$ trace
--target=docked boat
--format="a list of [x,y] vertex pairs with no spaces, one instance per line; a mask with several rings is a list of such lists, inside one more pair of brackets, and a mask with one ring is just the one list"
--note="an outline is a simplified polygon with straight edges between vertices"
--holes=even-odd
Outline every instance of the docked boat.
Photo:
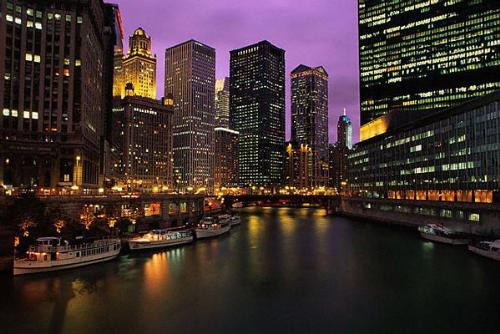
[[127,242],[131,251],[137,250],[150,249],[166,248],[167,247],[190,243],[193,241],[193,235],[192,231],[188,229],[179,230],[157,229],[151,231],[144,235],[140,237],[131,239]]
[[420,226],[418,229],[422,238],[429,240],[448,244],[457,245],[466,245],[469,243],[470,239],[468,235],[464,233],[454,231],[442,225],[438,224],[427,224],[429,225]]
[[497,241],[480,241],[479,243],[475,244],[469,244],[468,249],[472,252],[485,257],[496,260],[500,260],[500,240],[495,240]]
[[239,216],[233,216],[230,218],[231,226],[235,226],[240,224],[241,222],[241,220]]
[[231,226],[229,219],[222,219],[216,220],[211,217],[205,217],[200,221],[195,230],[197,240],[198,239],[209,238],[219,236],[226,233],[230,230]]
[[64,241],[58,237],[45,237],[36,239],[36,245],[30,247],[25,258],[14,260],[14,275],[37,273],[54,271],[78,267],[106,261],[114,259],[119,255],[121,246],[120,239],[115,238],[96,240],[92,242],[86,243],[81,242],[81,236],[79,239],[79,243],[70,245],[68,241]]

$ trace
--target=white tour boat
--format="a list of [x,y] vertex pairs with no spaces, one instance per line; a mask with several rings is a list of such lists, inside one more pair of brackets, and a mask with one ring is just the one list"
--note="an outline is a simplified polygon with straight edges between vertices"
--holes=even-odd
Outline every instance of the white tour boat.
[[239,216],[233,216],[230,218],[231,226],[239,225],[241,222],[241,220]]
[[211,217],[206,217],[201,220],[197,226],[195,230],[196,235],[197,239],[200,239],[214,237],[221,235],[229,231],[231,227],[231,223],[230,223],[229,219],[220,219],[216,221]]
[[468,247],[469,250],[479,255],[481,255],[488,258],[496,260],[500,260],[500,238],[499,240],[491,241],[480,241],[479,243],[475,244],[470,244]]
[[98,240],[88,243],[81,243],[72,245],[58,237],[44,237],[36,239],[36,245],[30,247],[27,253],[27,258],[17,259],[14,260],[14,275],[47,272],[78,267],[106,261],[116,258],[120,252],[121,244],[119,238],[104,239]]
[[429,225],[420,226],[418,229],[421,236],[425,239],[433,241],[455,245],[466,245],[469,243],[470,239],[468,235],[464,233],[454,231],[442,225],[438,224],[427,224]]
[[144,235],[140,237],[131,239],[128,241],[129,247],[131,251],[137,250],[150,249],[162,248],[189,243],[193,241],[193,234],[191,230],[187,229],[177,230],[157,229],[151,231]]

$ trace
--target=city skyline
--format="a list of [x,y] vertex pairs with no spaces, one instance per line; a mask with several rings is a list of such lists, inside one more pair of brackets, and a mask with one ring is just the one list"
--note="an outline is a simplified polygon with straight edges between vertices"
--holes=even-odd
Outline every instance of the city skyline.
[[[150,35],[153,41],[153,53],[157,55],[157,98],[163,93],[164,59],[165,49],[190,39],[195,39],[216,48],[216,78],[222,78],[229,75],[229,51],[264,40],[268,40],[286,51],[286,139],[289,140],[291,135],[290,72],[301,63],[305,63],[322,65],[330,75],[329,96],[329,142],[336,142],[336,121],[345,108],[353,123],[354,134],[354,142],[358,142],[359,116],[359,93],[357,19],[357,2],[350,0],[339,0],[334,3],[327,0],[314,0],[314,6],[294,6],[298,1],[273,0],[264,2],[260,0],[244,4],[223,0],[212,3],[208,1],[201,3],[190,0],[177,3],[168,3],[169,11],[176,13],[166,21],[161,17],[162,11],[153,10],[166,5],[163,1],[147,0],[147,9],[144,3],[134,3],[129,1],[117,0],[122,16],[126,36],[130,35],[136,28],[141,27]],[[125,39],[125,50],[128,45]]]

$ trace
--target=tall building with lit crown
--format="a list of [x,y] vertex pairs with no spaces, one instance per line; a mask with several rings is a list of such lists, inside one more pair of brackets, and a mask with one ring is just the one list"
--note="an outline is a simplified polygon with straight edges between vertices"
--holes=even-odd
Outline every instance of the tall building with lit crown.
[[142,28],[137,28],[129,38],[129,48],[128,53],[123,57],[122,64],[123,78],[124,82],[122,84],[123,88],[121,96],[124,96],[124,91],[126,83],[132,83],[134,87],[136,95],[156,99],[156,55],[153,55],[151,49],[151,39]]
[[132,84],[127,84],[126,95],[123,99],[116,96],[113,111],[113,147],[115,160],[113,162],[113,178],[119,183],[126,184],[133,189],[150,189],[155,187],[172,188],[173,176],[172,131],[173,101],[170,97],[161,101],[135,95]]
[[215,189],[219,189],[223,187],[233,187],[238,185],[238,159],[239,137],[239,132],[225,128],[216,127],[215,130],[215,154],[214,177],[214,181]]
[[348,186],[348,156],[349,152],[352,148],[352,122],[346,114],[345,108],[343,115],[339,116],[337,127],[337,141],[331,149],[330,155],[331,155],[330,159],[332,166],[330,170],[332,174],[331,177],[332,186],[340,193],[346,191]]
[[292,126],[291,130],[292,140],[300,144],[305,144],[312,150],[313,164],[310,173],[311,186],[325,186],[328,182],[328,173],[324,173],[323,164],[328,161],[328,74],[323,67],[312,68],[304,65],[300,65],[291,72],[291,104]]
[[352,139],[353,136],[352,131],[352,123],[350,119],[346,114],[346,110],[344,109],[343,115],[340,116],[337,125],[337,143],[342,146],[349,148],[347,149],[352,149],[353,144]]
[[312,175],[311,171],[313,164],[313,150],[306,144],[299,144],[296,142],[292,141],[287,143],[286,143],[285,166],[285,177],[284,184],[287,186],[301,189],[310,188],[312,184],[311,175]]
[[436,111],[462,103],[471,98],[482,96],[500,88],[500,6],[498,0],[483,0],[479,1],[457,0],[452,1],[442,0],[425,1],[403,0],[388,1],[382,0],[359,0],[359,30],[361,125],[368,125],[361,128],[361,140],[385,132],[385,125],[380,122],[368,123],[393,110],[408,111],[419,113],[428,110]]
[[273,45],[267,40],[230,52],[230,127],[240,133],[239,168],[240,183],[247,186],[259,185],[264,186],[272,186],[277,185],[282,181],[283,173],[285,133],[285,51]]
[[230,79],[227,77],[216,80],[215,97],[215,120],[216,126],[223,128],[229,128],[229,123],[230,103],[229,99],[230,93],[229,89],[230,85]]
[[0,7],[0,183],[6,187],[28,187],[34,189],[38,187],[71,187],[75,190],[85,188],[98,188],[99,182],[101,141],[104,134],[106,92],[104,72],[113,70],[107,68],[104,34],[105,23],[103,2],[99,0],[65,1],[2,0]]
[[179,189],[198,188],[213,189],[214,151],[214,125],[215,121],[214,110],[215,78],[215,49],[194,40],[190,40],[167,49],[165,56],[165,96],[172,95],[174,102],[173,137],[174,165],[174,174],[176,185]]

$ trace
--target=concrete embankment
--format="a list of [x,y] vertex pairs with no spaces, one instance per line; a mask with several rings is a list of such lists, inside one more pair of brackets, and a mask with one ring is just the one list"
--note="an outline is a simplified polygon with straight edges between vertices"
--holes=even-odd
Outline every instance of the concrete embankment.
[[442,224],[455,230],[479,236],[492,237],[500,237],[500,205],[496,204],[474,203],[440,202],[420,201],[398,200],[355,198],[343,197],[335,208],[332,213],[346,216],[357,219],[362,219],[390,224],[400,225],[412,227],[416,227],[427,224]]

